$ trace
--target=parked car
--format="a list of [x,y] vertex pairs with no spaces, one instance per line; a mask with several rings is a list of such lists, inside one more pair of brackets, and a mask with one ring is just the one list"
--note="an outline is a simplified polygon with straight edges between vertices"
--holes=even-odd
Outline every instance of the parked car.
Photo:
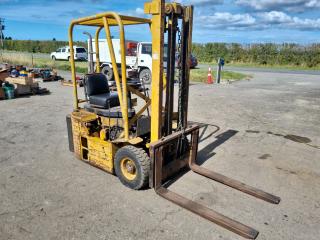
[[[70,58],[70,47],[66,46],[58,49],[54,52],[51,53],[51,59],[56,60],[69,60]],[[83,47],[74,46],[74,56],[75,60],[86,60],[88,59],[88,55],[86,49]]]
[[[191,65],[189,65],[191,69],[193,69],[197,67],[198,63],[198,61],[196,57],[192,54],[191,53],[189,60],[189,64]],[[175,63],[177,67],[179,65],[179,61],[180,61],[179,57],[179,53],[176,53],[176,63]]]
[[196,57],[192,54],[191,53],[189,61],[190,65],[190,69],[191,67],[192,69],[197,67],[198,63],[198,61]]

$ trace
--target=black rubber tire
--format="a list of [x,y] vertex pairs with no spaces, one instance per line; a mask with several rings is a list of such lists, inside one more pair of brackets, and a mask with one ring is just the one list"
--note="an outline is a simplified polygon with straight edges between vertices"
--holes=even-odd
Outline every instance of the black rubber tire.
[[56,57],[54,56],[52,56],[52,60],[56,61]]
[[114,78],[114,74],[113,70],[110,66],[106,65],[108,66],[104,66],[101,70],[101,71],[106,77],[108,81],[112,81]]
[[70,63],[70,55],[67,59]]
[[150,84],[152,79],[151,71],[147,68],[143,69],[142,69],[139,74],[139,78],[141,82],[142,81],[145,84]]
[[[115,172],[122,184],[132,189],[137,190],[141,189],[147,186],[149,179],[150,159],[146,152],[142,148],[138,148],[133,146],[126,146],[121,148],[116,152],[114,163],[115,168]],[[128,158],[134,161],[136,167],[137,175],[132,181],[128,180],[122,173],[120,163],[121,165],[121,160],[125,158]]]

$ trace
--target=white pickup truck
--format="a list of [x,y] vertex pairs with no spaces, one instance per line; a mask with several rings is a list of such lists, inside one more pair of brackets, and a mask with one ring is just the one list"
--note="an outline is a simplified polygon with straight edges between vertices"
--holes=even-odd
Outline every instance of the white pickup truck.
[[[50,54],[51,59],[56,60],[68,60],[69,62],[70,56],[70,48],[69,46],[65,46],[58,49]],[[86,49],[83,47],[74,46],[74,59],[77,60],[87,60],[88,56]]]
[[[150,42],[146,42],[126,41],[125,45],[126,49],[126,57],[127,73],[128,77],[132,77],[136,76],[145,83],[150,83],[152,74],[152,45]],[[104,73],[109,81],[113,80],[114,76],[108,45],[106,39],[99,39],[99,48],[100,56],[101,72]],[[121,75],[121,64],[120,39],[112,39],[112,41],[119,72]],[[93,39],[93,52],[96,52],[95,47],[95,42]],[[96,57],[93,53],[93,61],[96,62]]]

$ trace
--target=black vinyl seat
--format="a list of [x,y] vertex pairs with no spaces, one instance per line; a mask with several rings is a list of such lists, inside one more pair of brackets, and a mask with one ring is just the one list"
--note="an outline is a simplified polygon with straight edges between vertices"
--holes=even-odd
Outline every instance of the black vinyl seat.
[[[89,112],[91,112],[97,114],[97,115],[112,118],[122,118],[122,112],[120,107],[116,107],[108,109],[97,108],[93,107],[89,104],[85,104],[83,108]],[[135,114],[135,110],[133,109],[128,109],[128,117],[129,119],[133,117]]]
[[90,105],[94,106],[95,107],[106,109],[120,106],[119,98],[117,93],[115,92],[110,92],[109,85],[108,87],[108,82],[104,74],[99,73],[96,73],[92,74],[87,74],[85,77],[85,87],[86,93],[88,97]]
[[[86,94],[89,100],[89,104],[85,104],[84,107],[87,111],[94,113],[101,116],[113,118],[122,118],[122,112],[120,106],[119,98],[117,92],[110,92],[108,82],[104,74],[98,73],[92,74],[86,74],[84,84]],[[135,114],[135,110],[132,108],[128,110],[128,118],[132,118]]]
[[96,95],[91,95],[89,98],[89,100],[90,104],[101,108],[107,109],[110,107],[111,108],[119,106],[119,101],[118,95],[119,94],[115,93],[110,92],[112,93],[107,93]]

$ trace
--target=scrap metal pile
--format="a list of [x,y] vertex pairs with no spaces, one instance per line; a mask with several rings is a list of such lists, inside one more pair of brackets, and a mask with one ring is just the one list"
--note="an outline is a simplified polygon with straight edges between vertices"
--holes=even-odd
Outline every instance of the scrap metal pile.
[[50,76],[44,70],[42,71],[34,69],[28,69],[22,66],[11,66],[5,65],[4,68],[0,68],[0,100],[7,99],[12,99],[16,97],[27,95],[46,94],[50,92],[48,89],[39,87],[39,81],[35,79],[40,77],[44,80],[46,79],[42,77]]

